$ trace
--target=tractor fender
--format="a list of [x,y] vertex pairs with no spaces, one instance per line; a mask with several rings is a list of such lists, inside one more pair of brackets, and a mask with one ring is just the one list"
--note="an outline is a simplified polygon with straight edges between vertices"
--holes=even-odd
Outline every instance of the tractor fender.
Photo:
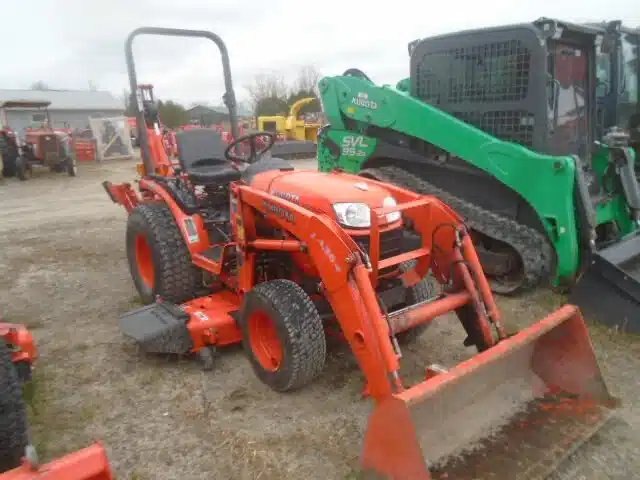
[[191,255],[203,252],[210,246],[209,237],[202,218],[199,214],[189,214],[183,211],[171,194],[161,185],[157,182],[147,178],[142,178],[139,183],[141,191],[147,191],[153,195],[153,197],[163,202],[168,206],[181,233],[187,247]]

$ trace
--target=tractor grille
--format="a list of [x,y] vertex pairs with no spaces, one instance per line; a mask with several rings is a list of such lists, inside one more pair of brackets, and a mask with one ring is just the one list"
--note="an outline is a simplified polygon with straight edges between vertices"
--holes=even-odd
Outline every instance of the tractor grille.
[[[380,259],[388,258],[397,255],[402,252],[403,240],[403,232],[401,228],[398,228],[380,233]],[[368,235],[361,237],[353,237],[354,240],[363,251],[368,254],[370,253],[370,238]]]
[[450,112],[455,116],[461,120],[474,126],[502,140],[513,142],[529,147],[533,147],[534,119],[533,114],[523,111],[490,111],[485,113],[477,112]]
[[57,137],[52,134],[40,137],[40,150],[39,154],[44,160],[48,162],[57,161],[59,157]]
[[417,96],[427,102],[437,104],[443,101],[450,104],[473,103],[486,103],[523,100],[527,95],[531,58],[530,51],[518,40],[510,40],[487,43],[442,51],[425,53],[416,65],[416,80]]

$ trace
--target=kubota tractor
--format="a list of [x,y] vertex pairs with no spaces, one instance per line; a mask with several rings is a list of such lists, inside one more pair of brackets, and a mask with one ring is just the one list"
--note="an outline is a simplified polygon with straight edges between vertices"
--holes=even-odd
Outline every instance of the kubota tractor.
[[[275,139],[267,132],[237,138],[235,101],[226,46],[218,36],[209,32],[145,27],[131,33],[125,46],[132,93],[138,84],[132,54],[133,39],[140,34],[203,37],[212,40],[221,51],[228,109],[235,140],[224,149],[220,136],[208,129],[184,131],[177,135],[178,159],[174,164],[164,155],[157,118],[149,117],[150,104],[137,114],[143,163],[137,191],[128,184],[103,183],[112,200],[128,211],[126,246],[132,278],[146,306],[123,315],[120,329],[149,353],[197,354],[210,365],[213,349],[242,342],[256,375],[274,390],[284,392],[303,387],[322,373],[326,354],[325,329],[337,330],[349,345],[363,373],[368,394],[376,403],[368,424],[362,456],[363,467],[396,479],[467,478],[471,464],[475,478],[493,474],[500,478],[543,478],[578,440],[589,436],[608,415],[612,402],[597,365],[583,319],[576,307],[566,306],[509,338],[467,229],[457,214],[434,196],[423,196],[393,185],[340,172],[295,171],[286,161],[263,156]],[[428,368],[424,379],[412,385],[401,375],[401,347],[435,318],[450,313],[450,321],[457,317],[468,336],[464,344],[480,353],[450,368]],[[495,433],[476,448],[466,449],[468,440],[481,438],[490,431]],[[248,156],[235,152],[236,145],[248,144]],[[431,275],[439,289],[432,289],[426,275]],[[266,139],[265,147],[256,147],[256,138]]]
[[22,393],[22,385],[31,379],[31,371],[33,363],[38,355],[32,335],[23,325],[0,323],[0,480],[35,480],[39,479],[56,480],[113,480],[104,448],[99,443],[56,460],[43,466],[38,465],[34,447],[30,444],[26,408]]

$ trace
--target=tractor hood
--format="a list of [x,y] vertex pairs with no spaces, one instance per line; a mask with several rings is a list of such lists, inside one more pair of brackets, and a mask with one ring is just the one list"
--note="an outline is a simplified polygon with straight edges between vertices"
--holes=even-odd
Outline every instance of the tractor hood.
[[[302,206],[316,212],[322,212],[339,221],[333,205],[348,203],[366,204],[370,209],[382,207],[385,200],[392,196],[388,190],[365,178],[358,176],[340,172],[332,172],[328,173],[312,171],[281,171],[269,171],[256,175],[251,183],[254,187],[265,190],[274,195]],[[382,223],[387,223],[385,219]]]

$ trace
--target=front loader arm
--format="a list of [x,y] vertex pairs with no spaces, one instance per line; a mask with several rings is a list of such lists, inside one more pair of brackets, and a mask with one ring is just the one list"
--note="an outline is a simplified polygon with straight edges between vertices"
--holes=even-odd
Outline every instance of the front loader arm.
[[[426,322],[453,309],[468,305],[477,316],[475,341],[485,349],[493,344],[489,321],[494,323],[502,339],[499,314],[471,241],[459,217],[435,197],[419,195],[396,187],[392,188],[400,203],[393,207],[372,209],[371,251],[377,239],[375,230],[376,220],[392,211],[401,211],[422,239],[422,246],[418,249],[379,261],[373,253],[368,261],[353,240],[333,219],[266,192],[243,185],[233,185],[232,190],[232,217],[240,255],[239,288],[245,292],[254,287],[255,254],[260,250],[295,251],[306,253],[316,268],[321,281],[320,289],[330,304],[337,320],[366,377],[368,392],[378,401],[405,389],[399,374],[399,353],[392,342],[392,336],[396,333]],[[381,265],[392,267],[407,261],[407,255],[416,260],[415,271],[421,279],[430,269],[439,281],[450,286],[446,294],[399,315],[384,313],[376,292],[376,273]],[[265,218],[269,224],[287,232],[287,238],[260,238],[256,224],[258,218]]]
[[[278,240],[270,244],[268,239],[258,238],[254,221],[256,214],[267,217],[270,224],[276,225],[297,239],[299,250],[308,253],[319,273],[325,295],[332,307],[346,339],[350,344],[366,378],[369,391],[376,399],[390,394],[393,388],[389,379],[391,375],[399,370],[399,361],[391,345],[389,328],[375,299],[375,293],[370,283],[363,285],[363,279],[368,280],[368,272],[361,259],[357,245],[334,221],[325,215],[312,212],[295,204],[248,186],[236,186],[232,189],[238,205],[232,208],[232,215],[236,215],[236,227],[241,229],[238,235],[238,245],[245,259],[239,273],[241,288],[251,288],[249,278],[253,280],[253,256],[255,251],[284,241]],[[291,247],[292,243],[280,243],[283,249]]]
[[[557,281],[571,280],[578,269],[580,253],[579,239],[574,200],[576,166],[573,157],[561,157],[539,154],[517,144],[502,141],[404,92],[389,86],[378,86],[365,79],[349,76],[326,77],[320,81],[321,98],[325,112],[331,125],[330,135],[345,138],[341,133],[349,133],[351,140],[354,134],[371,135],[371,126],[391,130],[429,143],[483,170],[523,197],[537,213],[557,254]],[[348,164],[354,161],[349,155],[355,153],[343,144],[334,145],[332,149],[319,144],[319,157],[327,154]],[[366,158],[365,151],[361,149],[360,161]],[[376,138],[369,138],[371,144]]]

